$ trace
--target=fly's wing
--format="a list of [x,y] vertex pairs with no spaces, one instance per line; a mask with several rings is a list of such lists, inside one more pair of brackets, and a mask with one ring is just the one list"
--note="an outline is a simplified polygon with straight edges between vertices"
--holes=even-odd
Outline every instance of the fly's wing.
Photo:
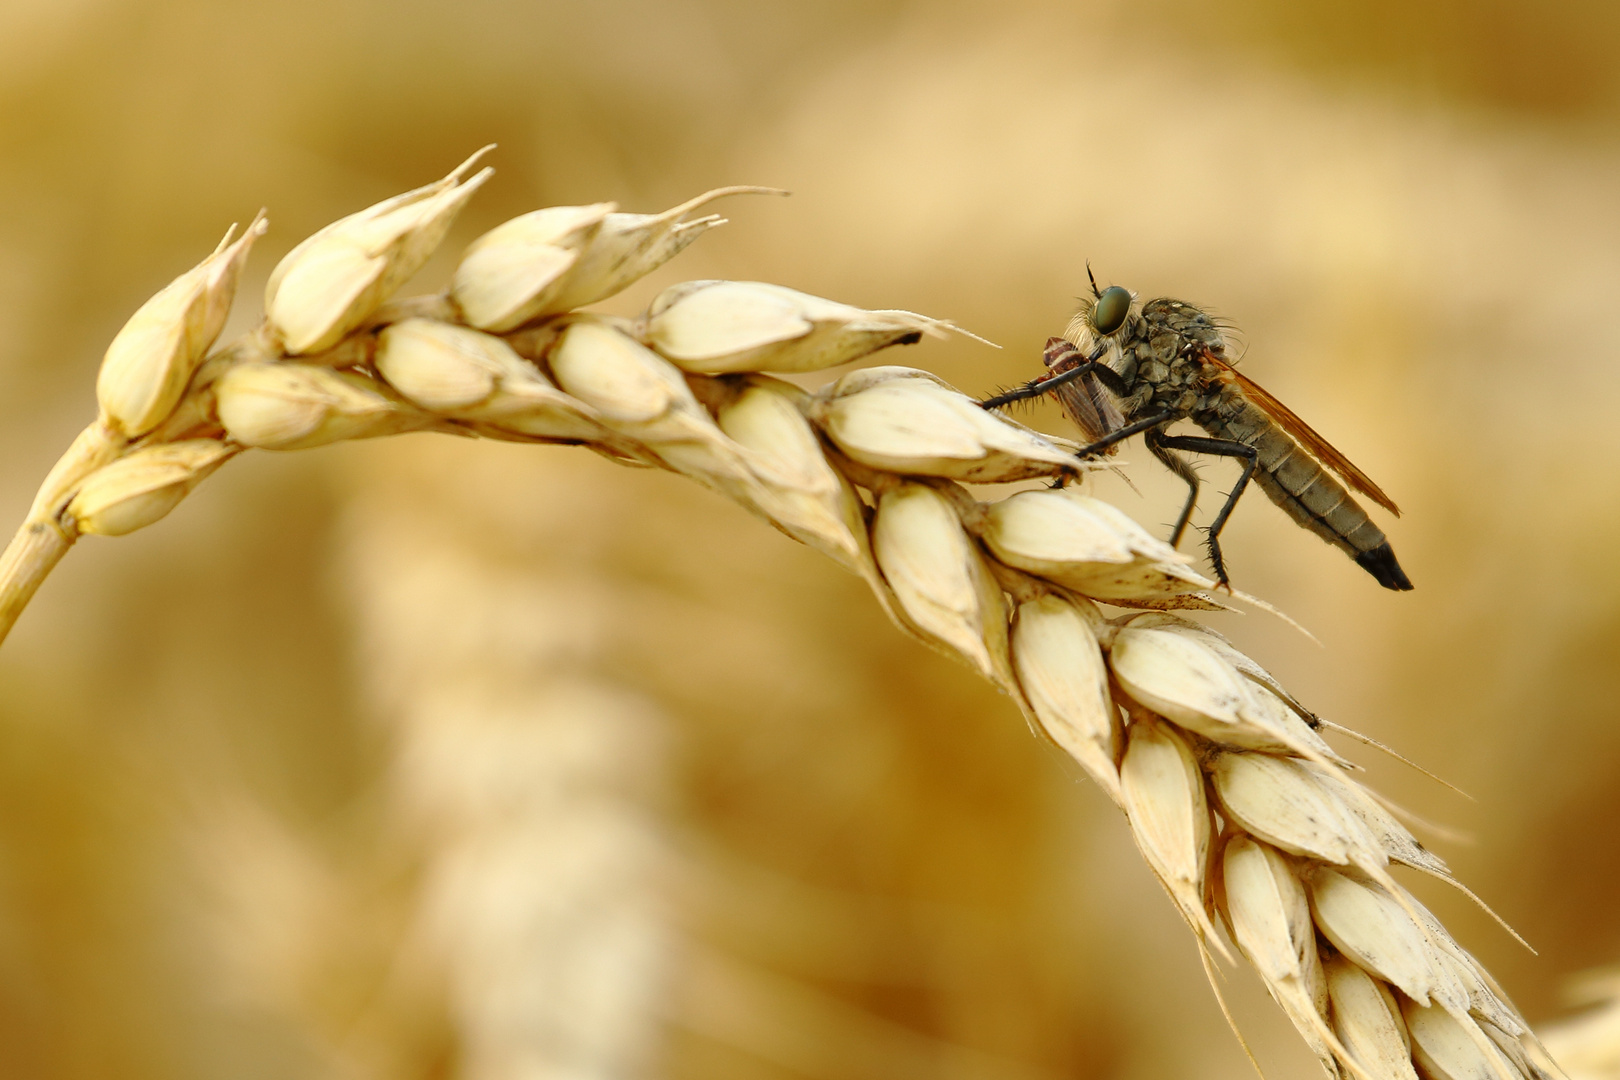
[[[1108,390],[1092,375],[1088,374],[1057,387],[1053,392],[1088,444],[1097,442],[1125,425],[1124,419]],[[1073,344],[1061,338],[1052,338],[1047,343],[1044,359],[1050,375],[1056,375],[1073,368],[1086,359]],[[1119,443],[1104,448],[1104,454],[1117,454]]]
[[1280,401],[1230,364],[1212,353],[1206,352],[1204,357],[1225,375],[1237,383],[1248,398],[1325,466],[1337,474],[1354,490],[1368,497],[1398,517],[1400,513],[1398,506],[1363,472]]

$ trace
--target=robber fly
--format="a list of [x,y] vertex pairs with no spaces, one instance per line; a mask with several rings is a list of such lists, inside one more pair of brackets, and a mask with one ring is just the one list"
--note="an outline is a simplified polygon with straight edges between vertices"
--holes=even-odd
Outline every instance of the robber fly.
[[[1150,452],[1188,485],[1189,494],[1169,539],[1178,544],[1197,502],[1200,480],[1180,451],[1241,459],[1243,472],[1207,531],[1208,553],[1219,584],[1230,587],[1219,542],[1220,533],[1251,478],[1294,521],[1345,552],[1387,589],[1413,589],[1384,535],[1346,490],[1345,484],[1399,517],[1399,508],[1366,475],[1283,404],[1236,369],[1227,358],[1225,340],[1210,316],[1183,301],[1162,298],[1138,304],[1133,294],[1117,284],[1102,291],[1091,278],[1093,297],[1085,297],[1064,335],[1047,340],[1044,353],[1047,375],[980,403],[987,409],[1054,393],[1089,442],[1078,455],[1113,454],[1121,441],[1142,432]],[[1196,423],[1208,436],[1167,435],[1166,426],[1184,418]]]

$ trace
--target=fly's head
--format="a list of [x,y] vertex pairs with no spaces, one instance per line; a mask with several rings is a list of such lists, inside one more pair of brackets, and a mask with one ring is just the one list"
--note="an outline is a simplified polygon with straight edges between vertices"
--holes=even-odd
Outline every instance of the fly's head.
[[1092,295],[1080,297],[1078,310],[1071,320],[1063,336],[1072,343],[1087,357],[1099,356],[1102,361],[1117,370],[1120,356],[1139,334],[1142,327],[1142,311],[1135,294],[1121,286],[1113,285],[1105,289],[1099,288],[1087,265]]

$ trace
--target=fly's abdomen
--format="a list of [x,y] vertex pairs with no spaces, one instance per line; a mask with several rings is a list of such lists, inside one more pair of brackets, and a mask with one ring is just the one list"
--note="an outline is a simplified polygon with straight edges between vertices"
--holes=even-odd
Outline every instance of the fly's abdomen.
[[1251,403],[1247,403],[1230,418],[1213,417],[1204,426],[1212,435],[1252,446],[1259,452],[1253,479],[1269,498],[1299,524],[1360,561],[1361,557],[1388,544],[1384,535],[1336,478],[1262,411]]

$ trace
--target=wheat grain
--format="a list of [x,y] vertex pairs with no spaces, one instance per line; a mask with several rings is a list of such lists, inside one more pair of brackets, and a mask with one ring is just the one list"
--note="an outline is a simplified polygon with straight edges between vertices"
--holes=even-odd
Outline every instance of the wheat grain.
[[143,435],[167,418],[174,410],[196,370],[221,331],[234,298],[237,278],[254,241],[268,229],[263,216],[256,218],[239,240],[231,244],[229,233],[210,257],[163,289],[137,311],[115,337],[107,351],[97,380],[97,398],[108,421],[130,436]]
[[461,176],[483,155],[481,150],[441,181],[395,197],[329,225],[298,245],[276,266],[267,283],[265,301],[267,329],[288,355],[314,354],[332,348],[360,325],[427,261],[444,237],[460,208],[493,173],[486,168],[462,183]]
[[644,318],[641,333],[650,346],[685,371],[700,374],[815,371],[845,363],[894,344],[913,341],[923,334],[943,336],[944,323],[908,312],[868,311],[766,283],[698,280],[675,286],[656,297]]
[[636,321],[578,312],[656,267],[721,219],[684,217],[716,196],[766,189],[719,189],[659,215],[619,214],[611,204],[543,209],[496,228],[469,247],[445,296],[389,301],[429,256],[489,169],[463,179],[476,157],[442,180],[347,217],[298,245],[270,277],[263,326],[205,359],[260,221],[142,308],[110,349],[100,385],[101,415],[54,468],[0,565],[0,633],[81,532],[124,533],[159,520],[206,476],[245,447],[286,450],[413,430],[585,445],[616,460],[678,472],[718,491],[863,576],[898,626],[991,679],[1121,805],[1140,850],[1205,949],[1228,954],[1222,926],[1332,1076],[1535,1078],[1554,1066],[1487,974],[1388,872],[1392,862],[1450,876],[1344,769],[1345,762],[1318,735],[1319,720],[1221,636],[1166,611],[1107,618],[1097,605],[1193,610],[1220,606],[1187,560],[1110,506],[1072,489],[1023,492],[983,505],[958,483],[1083,474],[1070,445],[990,414],[928,373],[890,366],[851,373],[813,396],[762,372],[818,370],[944,330],[948,324],[906,312],[866,311],[768,284],[702,281],[667,289]]
[[808,414],[846,456],[870,468],[905,475],[922,475],[978,482],[999,482],[1077,473],[1077,459],[1055,441],[986,412],[972,400],[929,374],[899,367],[877,367],[850,373],[816,396]]

